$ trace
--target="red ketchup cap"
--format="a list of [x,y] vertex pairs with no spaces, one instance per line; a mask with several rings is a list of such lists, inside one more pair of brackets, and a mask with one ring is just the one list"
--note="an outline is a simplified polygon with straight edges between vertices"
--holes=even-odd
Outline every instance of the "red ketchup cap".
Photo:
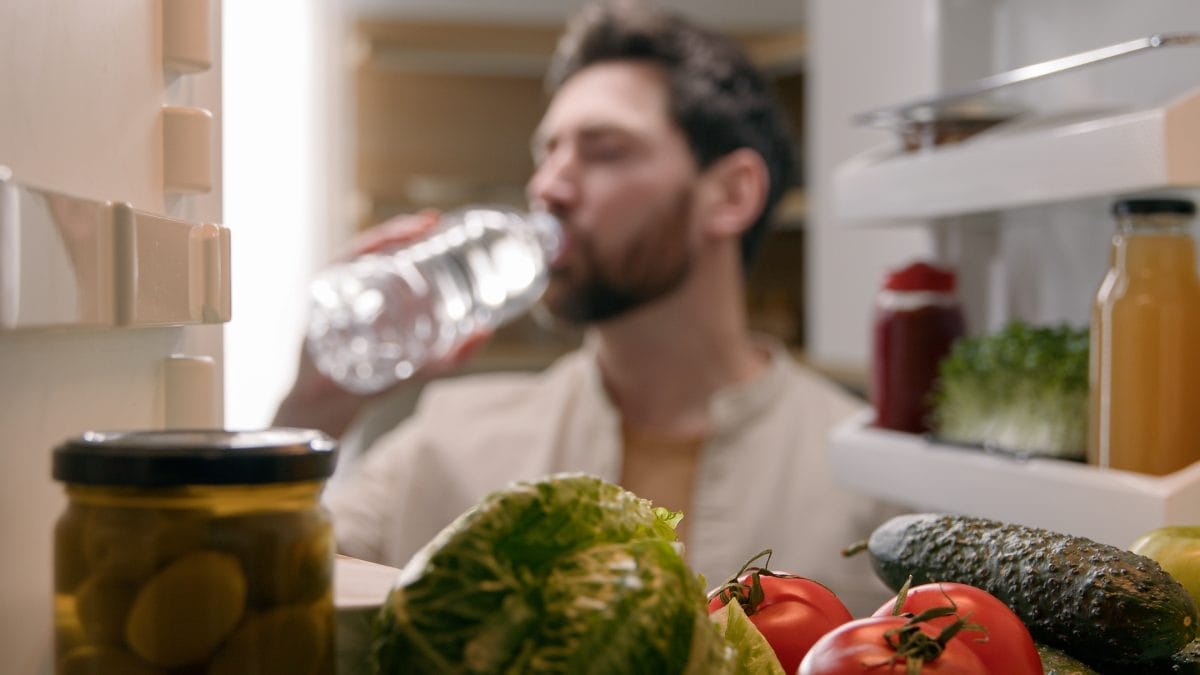
[[915,262],[901,269],[890,272],[885,279],[884,288],[889,290],[906,291],[920,291],[951,292],[955,290],[956,278],[953,270],[924,262]]

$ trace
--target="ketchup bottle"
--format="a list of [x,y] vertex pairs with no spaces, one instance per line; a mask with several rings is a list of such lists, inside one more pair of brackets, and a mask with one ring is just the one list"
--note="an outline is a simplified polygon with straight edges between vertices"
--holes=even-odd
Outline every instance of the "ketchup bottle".
[[875,427],[920,434],[928,430],[929,395],[937,373],[938,364],[949,352],[954,341],[964,334],[964,320],[961,306],[955,293],[956,277],[952,270],[925,262],[917,262],[888,274],[876,300],[873,340],[871,400],[875,411]]

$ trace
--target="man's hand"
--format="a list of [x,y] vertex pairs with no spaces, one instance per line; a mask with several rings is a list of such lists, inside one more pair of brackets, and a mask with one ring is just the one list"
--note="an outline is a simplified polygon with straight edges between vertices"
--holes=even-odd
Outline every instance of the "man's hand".
[[352,239],[344,252],[334,259],[338,262],[344,262],[363,255],[380,252],[386,249],[403,245],[420,238],[436,227],[441,215],[437,210],[427,209],[414,214],[402,214],[389,219],[364,231]]

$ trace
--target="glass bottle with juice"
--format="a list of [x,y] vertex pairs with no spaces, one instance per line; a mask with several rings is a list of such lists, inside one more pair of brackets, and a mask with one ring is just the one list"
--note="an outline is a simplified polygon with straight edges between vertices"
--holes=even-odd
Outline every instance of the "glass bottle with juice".
[[1200,281],[1197,277],[1195,243],[1186,228],[1195,214],[1194,202],[1180,199],[1132,199],[1117,202],[1112,209],[1119,228],[1112,241],[1110,267],[1097,292],[1091,319],[1089,462],[1098,466],[1158,475],[1174,472],[1200,459]]

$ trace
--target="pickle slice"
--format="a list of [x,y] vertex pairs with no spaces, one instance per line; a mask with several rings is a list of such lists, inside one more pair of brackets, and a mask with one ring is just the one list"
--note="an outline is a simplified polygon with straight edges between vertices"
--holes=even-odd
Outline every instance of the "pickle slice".
[[215,548],[233,553],[241,562],[248,581],[248,607],[257,608],[312,602],[329,593],[334,556],[332,529],[328,519],[316,512],[274,512],[226,517],[213,522],[211,543]]
[[125,627],[125,635],[129,645],[137,655],[155,665],[173,667],[194,664],[208,657],[236,626],[244,613],[246,593],[246,581],[238,560],[228,553],[206,550],[201,550],[182,556],[149,580],[136,596]]
[[200,516],[198,512],[161,509],[120,508],[94,508],[89,510],[82,532],[82,552],[91,570],[119,577],[132,582],[142,582],[157,572],[163,565],[185,553],[199,548],[204,544],[207,534],[207,519]]
[[84,646],[72,650],[58,661],[57,675],[166,675],[166,671],[145,663],[132,654],[111,646]]
[[207,675],[239,675],[253,672],[257,675],[316,675],[327,650],[328,636],[325,614],[314,607],[295,605],[273,609],[248,617],[225,643],[211,662]]
[[101,573],[91,577],[79,587],[76,599],[76,605],[79,621],[85,632],[92,641],[100,643],[120,644],[124,637],[125,622],[138,591],[137,586],[116,575]]

